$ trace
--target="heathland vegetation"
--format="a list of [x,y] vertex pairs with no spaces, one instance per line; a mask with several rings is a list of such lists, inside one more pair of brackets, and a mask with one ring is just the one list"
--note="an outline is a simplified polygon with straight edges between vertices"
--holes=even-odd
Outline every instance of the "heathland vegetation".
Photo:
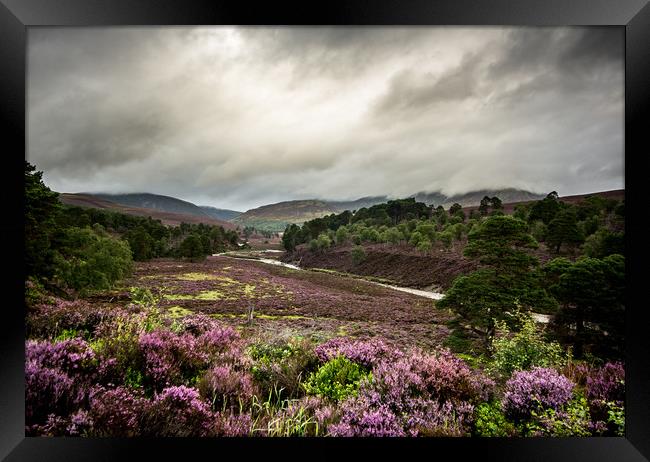
[[[593,196],[577,204],[562,203],[554,192],[507,215],[498,197],[486,197],[476,211],[467,212],[458,203],[447,210],[408,198],[332,215],[287,227],[281,239],[289,257],[302,253],[320,258],[344,248],[355,268],[371,258],[373,246],[394,247],[415,261],[441,252],[472,261],[471,269],[452,280],[442,300],[436,301],[333,272],[296,270],[251,260],[207,255],[240,248],[241,240],[258,231],[248,227],[243,234],[204,224],[183,224],[173,228],[148,218],[61,205],[34,167],[25,163],[26,293],[26,431],[28,435],[77,436],[620,436],[624,434],[624,382],[622,312],[624,308],[623,203]],[[537,312],[553,317],[547,328],[534,319]]]

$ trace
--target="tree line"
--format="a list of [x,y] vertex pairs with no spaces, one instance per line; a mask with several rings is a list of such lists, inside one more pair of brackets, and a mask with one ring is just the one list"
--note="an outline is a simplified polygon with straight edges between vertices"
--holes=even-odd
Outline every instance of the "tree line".
[[[454,310],[464,320],[456,326],[459,332],[468,331],[483,338],[488,345],[498,323],[505,322],[510,328],[517,329],[517,313],[521,311],[554,314],[554,321],[549,331],[555,338],[573,346],[576,356],[597,355],[604,357],[622,357],[623,338],[625,262],[624,253],[624,201],[593,195],[576,204],[562,202],[554,190],[541,200],[518,205],[512,215],[505,215],[500,198],[484,196],[478,208],[467,215],[459,204],[453,204],[448,210],[407,199],[393,201],[357,211],[334,214],[298,225],[287,226],[282,241],[287,252],[304,243],[311,252],[322,252],[331,246],[352,244],[351,257],[356,265],[365,259],[364,243],[409,244],[427,254],[434,246],[451,247],[459,243],[465,256],[479,262],[479,270],[457,278],[437,306]],[[555,258],[542,265],[537,254],[541,242],[545,245],[547,254]]]
[[25,161],[25,258],[26,278],[38,281],[53,289],[71,289],[81,292],[96,289],[107,289],[131,273],[134,261],[144,261],[161,257],[201,259],[210,254],[237,247],[239,237],[236,231],[213,225],[183,223],[173,228],[149,217],[133,216],[113,211],[65,205],[60,202],[57,193],[50,190],[43,182],[43,173]]

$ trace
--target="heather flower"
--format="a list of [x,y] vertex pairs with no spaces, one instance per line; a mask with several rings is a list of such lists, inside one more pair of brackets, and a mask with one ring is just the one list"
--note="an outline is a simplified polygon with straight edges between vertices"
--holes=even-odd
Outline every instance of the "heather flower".
[[95,358],[95,354],[86,341],[76,338],[54,343],[43,341],[37,341],[29,340],[26,344],[26,362],[32,361],[52,369],[58,369],[66,373],[79,375],[93,371],[96,367]]
[[524,419],[530,416],[533,411],[540,409],[549,409],[558,410],[571,399],[574,385],[570,380],[552,369],[536,367],[529,371],[516,371],[506,384],[506,389],[502,402],[503,409],[506,414],[516,419]]
[[211,411],[208,403],[202,400],[197,390],[183,386],[173,386],[164,389],[161,393],[156,395],[153,400],[146,408],[143,414],[143,423],[142,427],[144,436],[173,436],[186,437],[209,436],[214,434],[216,416]]
[[178,320],[179,327],[184,331],[192,334],[198,336],[210,330],[222,327],[220,323],[214,319],[202,313],[196,313],[184,317]]
[[89,415],[93,422],[92,436],[128,437],[140,435],[140,419],[147,402],[140,393],[130,388],[118,387],[114,389],[106,389],[102,387],[98,387],[91,392],[90,399],[90,408]]
[[139,344],[144,360],[144,373],[155,389],[159,390],[167,386],[181,384],[187,380],[201,368],[207,365],[207,358],[203,352],[196,348],[196,339],[190,334],[178,334],[164,330],[158,330],[140,335]]
[[621,402],[624,400],[625,386],[625,371],[622,363],[606,363],[604,366],[595,370],[587,377],[586,386],[588,399],[594,401],[598,400],[605,401],[617,401]]
[[66,434],[70,436],[84,436],[92,427],[93,423],[88,412],[84,410],[79,410],[70,417],[70,422],[66,428]]
[[233,437],[242,437],[250,435],[252,424],[252,419],[250,414],[246,413],[238,414],[226,413],[224,414],[218,414],[217,417],[214,431],[216,436]]
[[26,387],[26,422],[28,426],[44,422],[49,414],[62,415],[67,415],[71,409],[79,402],[78,392],[72,379],[66,374],[59,370],[46,368],[31,359],[26,365],[25,373]]
[[240,408],[248,408],[255,393],[255,391],[250,374],[234,370],[231,365],[225,365],[223,366],[216,366],[207,371],[199,383],[198,388],[202,397],[211,403],[213,409]]
[[353,437],[357,436],[366,437],[374,436],[377,437],[395,437],[406,436],[402,424],[392,410],[385,404],[375,407],[369,407],[363,396],[358,399],[351,401],[350,405],[344,408],[342,417],[340,422],[329,426],[328,431],[331,436],[348,437]]
[[232,327],[226,326],[212,326],[209,330],[204,331],[196,340],[196,347],[201,350],[204,354],[211,358],[227,353],[231,356],[236,356],[239,352],[239,345],[236,344],[239,339],[239,334]]
[[373,368],[380,362],[389,358],[392,360],[402,356],[401,351],[390,347],[381,339],[359,340],[355,340],[345,337],[340,337],[331,339],[324,343],[316,347],[314,351],[321,362],[326,362],[338,356],[342,355],[351,361],[367,368]]

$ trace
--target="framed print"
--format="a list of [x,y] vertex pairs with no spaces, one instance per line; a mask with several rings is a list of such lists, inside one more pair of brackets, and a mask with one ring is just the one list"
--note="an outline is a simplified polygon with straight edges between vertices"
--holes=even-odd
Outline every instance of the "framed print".
[[332,2],[307,9],[287,3],[252,7],[232,2],[1,1],[3,122],[15,146],[5,157],[10,206],[1,232],[14,260],[4,276],[8,293],[2,342],[1,454],[8,460],[114,460],[142,451],[152,457],[178,457],[199,450],[218,455],[222,450],[305,453],[359,450],[372,455],[391,449],[467,456],[470,450],[494,460],[647,460],[650,456],[649,354],[641,299],[643,181],[648,88],[650,9],[647,1],[599,2],[476,1]]

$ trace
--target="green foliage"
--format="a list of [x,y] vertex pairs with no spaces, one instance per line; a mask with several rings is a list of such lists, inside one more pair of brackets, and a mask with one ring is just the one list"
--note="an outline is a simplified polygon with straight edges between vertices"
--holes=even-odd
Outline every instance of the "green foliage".
[[557,192],[553,191],[546,196],[543,200],[535,202],[531,208],[527,218],[529,222],[540,220],[547,225],[554,219],[557,213],[562,208],[562,203],[558,200],[558,196]]
[[615,429],[616,436],[625,437],[625,409],[623,405],[619,405],[615,402],[609,402],[609,401],[604,403],[607,408],[608,416],[607,423]]
[[443,299],[436,304],[441,308],[452,308],[482,334],[487,343],[493,332],[495,320],[513,321],[507,314],[519,309],[549,311],[556,307],[556,303],[546,292],[542,286],[538,273],[534,269],[538,261],[524,250],[537,247],[537,243],[527,232],[527,223],[508,216],[490,216],[481,223],[473,227],[468,236],[468,244],[465,250],[465,256],[477,258],[485,267],[467,275],[456,278]]
[[555,248],[556,253],[559,253],[560,247],[564,244],[574,247],[578,245],[584,241],[584,236],[577,223],[577,216],[574,207],[567,207],[557,213],[555,217],[549,222],[545,238],[547,244]]
[[340,401],[352,396],[356,396],[362,379],[371,379],[373,375],[364,371],[362,367],[342,356],[339,356],[327,362],[316,371],[310,375],[304,385],[305,390],[309,394],[328,398],[334,401]]
[[339,245],[344,244],[349,240],[350,236],[349,230],[346,226],[342,226],[337,229],[336,234],[336,243]]
[[152,307],[156,305],[159,300],[151,293],[150,289],[146,288],[136,287],[130,287],[130,293],[131,301],[136,304],[145,307]]
[[126,242],[109,237],[98,236],[91,228],[69,228],[64,232],[63,245],[55,257],[56,266],[55,277],[65,285],[83,294],[95,290],[111,289],[113,284],[131,274],[133,263],[130,248]]
[[490,216],[477,226],[473,227],[468,236],[468,244],[465,249],[465,256],[478,259],[480,263],[491,266],[500,272],[509,272],[515,274],[525,273],[529,271],[530,267],[537,264],[536,259],[525,252],[525,249],[534,249],[538,247],[537,242],[528,232],[526,223],[510,216]]
[[248,353],[252,359],[251,373],[262,394],[272,399],[280,401],[284,397],[299,397],[305,392],[302,383],[306,375],[316,369],[318,360],[313,350],[313,345],[307,340],[296,336],[285,343],[277,344],[253,344],[249,346]]
[[364,261],[366,260],[367,256],[365,250],[362,246],[358,245],[357,245],[352,249],[351,254],[352,261],[354,265],[358,265]]
[[[556,319],[555,329],[557,334],[576,346],[575,352],[578,357],[582,357],[584,347],[589,346],[592,353],[598,352],[602,355],[622,356],[622,348],[624,335],[625,285],[625,258],[621,255],[615,254],[602,259],[582,258],[571,264],[564,262],[552,262],[556,271],[547,270],[548,274],[554,275],[554,280],[549,283],[549,290],[561,304]],[[575,330],[566,328],[575,325]]]
[[583,247],[583,251],[586,256],[594,258],[602,258],[614,254],[624,254],[625,241],[623,232],[613,232],[602,227],[586,239]]
[[591,436],[591,418],[587,401],[584,396],[578,395],[565,405],[563,410],[557,411],[551,408],[540,409],[531,411],[531,419],[523,423],[521,427],[521,431],[524,436],[583,437]]
[[416,246],[416,249],[421,252],[425,253],[430,251],[432,247],[431,242],[426,238],[424,238],[420,240]]
[[531,316],[525,313],[518,312],[513,315],[520,326],[520,330],[513,333],[504,321],[496,321],[496,334],[492,341],[492,347],[493,359],[490,368],[507,377],[517,370],[528,370],[535,366],[546,367],[563,367],[570,358],[570,353],[565,353],[559,343],[545,340],[543,328],[539,328]]
[[507,420],[501,408],[501,404],[499,401],[483,402],[475,408],[475,415],[474,432],[475,436],[486,437],[510,437],[515,435],[516,430],[512,422]]
[[25,237],[24,243],[25,259],[24,258],[26,275],[47,278],[52,276],[54,272],[56,242],[60,231],[58,221],[62,207],[58,199],[58,193],[51,191],[42,181],[42,172],[36,170],[34,166],[25,161],[25,169],[24,184],[25,190],[24,215]]
[[547,229],[546,225],[540,219],[531,223],[529,228],[530,232],[534,239],[538,241],[543,241],[546,235]]
[[204,251],[204,246],[199,235],[195,234],[191,234],[183,240],[178,250],[178,255],[189,259],[192,261],[198,261],[204,259],[206,255]]

